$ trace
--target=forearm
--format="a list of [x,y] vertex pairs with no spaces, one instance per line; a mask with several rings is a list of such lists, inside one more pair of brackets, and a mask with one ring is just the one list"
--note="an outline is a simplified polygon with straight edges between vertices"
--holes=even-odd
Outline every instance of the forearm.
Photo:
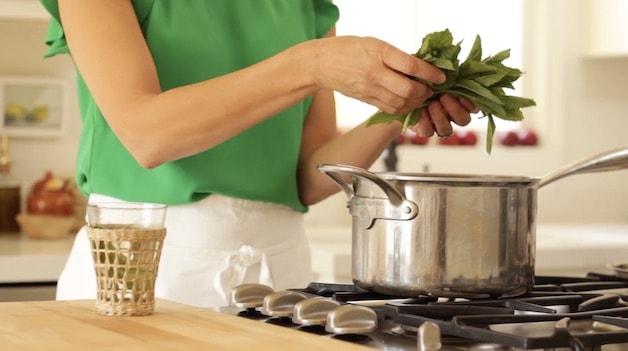
[[317,87],[308,75],[305,65],[299,65],[299,47],[295,47],[267,60],[228,75],[150,95],[135,101],[122,111],[112,112],[108,117],[113,129],[125,145],[145,167],[150,167],[191,155],[213,147],[236,135],[269,117],[291,106],[316,91]]
[[320,202],[341,189],[328,177],[317,170],[317,165],[322,163],[333,164],[347,164],[368,169],[372,166],[389,144],[401,132],[401,123],[395,121],[390,124],[382,124],[367,126],[365,122],[328,142],[301,160],[299,167],[299,182],[301,201],[308,206]]

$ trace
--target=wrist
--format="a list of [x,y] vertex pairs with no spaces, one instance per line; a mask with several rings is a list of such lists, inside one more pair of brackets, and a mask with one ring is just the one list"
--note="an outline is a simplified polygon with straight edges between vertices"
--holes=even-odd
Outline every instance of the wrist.
[[319,44],[322,39],[314,39],[300,43],[290,48],[288,57],[289,65],[293,66],[298,73],[300,79],[302,79],[305,85],[316,91],[327,87],[323,83],[323,75],[326,69],[325,66],[325,58],[324,49]]

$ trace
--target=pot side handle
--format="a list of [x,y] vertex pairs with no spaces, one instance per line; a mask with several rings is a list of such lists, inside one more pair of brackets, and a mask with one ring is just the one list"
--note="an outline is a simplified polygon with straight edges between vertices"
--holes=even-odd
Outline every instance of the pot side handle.
[[[373,173],[358,167],[346,165],[321,164],[316,167],[335,181],[345,193],[349,199],[348,206],[352,215],[359,218],[362,226],[366,229],[372,227],[376,219],[410,220],[417,216],[419,210],[417,205],[413,202],[405,198],[403,194],[385,180]],[[350,176],[353,179],[365,179],[375,184],[385,193],[386,198],[368,198],[356,196],[353,186],[347,179],[342,177],[342,174]]]
[[395,206],[400,206],[406,199],[400,192],[385,180],[373,173],[364,169],[355,166],[336,164],[338,165],[326,164],[321,164],[317,166],[318,170],[324,173],[333,179],[338,184],[348,197],[350,200],[355,194],[353,188],[346,180],[342,178],[340,174],[344,173],[352,177],[364,178],[376,184],[385,193],[391,204]]
[[552,172],[540,178],[540,181],[536,184],[539,188],[562,178],[576,174],[618,170],[628,168],[628,147],[625,147],[605,152],[573,163]]

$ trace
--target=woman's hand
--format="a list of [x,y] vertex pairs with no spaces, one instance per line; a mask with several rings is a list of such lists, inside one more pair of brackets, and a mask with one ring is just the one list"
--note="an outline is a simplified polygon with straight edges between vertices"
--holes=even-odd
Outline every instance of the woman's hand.
[[[446,76],[440,69],[381,40],[368,37],[341,36],[328,38],[311,42],[312,45],[320,45],[320,48],[309,51],[319,53],[318,60],[311,60],[320,64],[314,67],[316,80],[321,87],[331,89],[370,104],[385,112],[392,114],[406,114],[423,104],[432,94],[431,88],[413,77],[436,84],[444,82]],[[453,131],[451,122],[462,126],[468,124],[471,119],[470,114],[478,109],[466,99],[459,99],[449,95],[444,95],[438,100],[430,103],[421,115],[419,124],[411,128],[423,136],[431,136],[435,133],[441,136],[449,136]]]
[[317,45],[306,52],[319,56],[315,60],[311,60],[314,79],[320,87],[330,89],[372,105],[383,111],[393,114],[401,114],[408,113],[421,104],[433,94],[427,85],[411,78],[415,77],[434,83],[442,83],[445,79],[444,73],[437,68],[428,63],[402,51],[395,47],[381,40],[369,37],[340,36],[311,41],[307,45]]
[[421,136],[430,137],[436,133],[439,137],[447,137],[453,134],[452,122],[460,126],[466,126],[471,120],[470,113],[478,113],[478,108],[473,104],[467,100],[462,98],[457,98],[449,94],[444,94],[437,100],[430,103],[427,108],[423,110],[419,117],[418,124],[408,127]]

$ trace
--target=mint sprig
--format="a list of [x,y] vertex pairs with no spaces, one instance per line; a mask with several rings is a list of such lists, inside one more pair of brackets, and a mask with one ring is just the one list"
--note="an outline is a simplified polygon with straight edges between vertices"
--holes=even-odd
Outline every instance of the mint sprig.
[[461,48],[461,42],[454,44],[451,32],[447,29],[442,31],[430,33],[423,38],[421,48],[413,55],[426,61],[443,70],[446,76],[446,82],[439,84],[423,81],[431,87],[433,94],[425,103],[410,113],[403,115],[393,115],[379,110],[367,120],[367,125],[382,123],[390,123],[395,120],[402,121],[404,133],[408,126],[417,124],[420,112],[431,102],[438,99],[443,93],[466,99],[473,103],[487,120],[486,152],[491,153],[495,130],[495,118],[512,121],[520,121],[525,119],[520,109],[536,105],[535,101],[531,99],[507,94],[503,89],[514,89],[513,83],[523,74],[521,70],[504,65],[503,61],[510,56],[510,49],[501,51],[496,54],[482,59],[482,48],[480,35],[476,36],[474,43],[466,59],[461,64],[458,58]]

